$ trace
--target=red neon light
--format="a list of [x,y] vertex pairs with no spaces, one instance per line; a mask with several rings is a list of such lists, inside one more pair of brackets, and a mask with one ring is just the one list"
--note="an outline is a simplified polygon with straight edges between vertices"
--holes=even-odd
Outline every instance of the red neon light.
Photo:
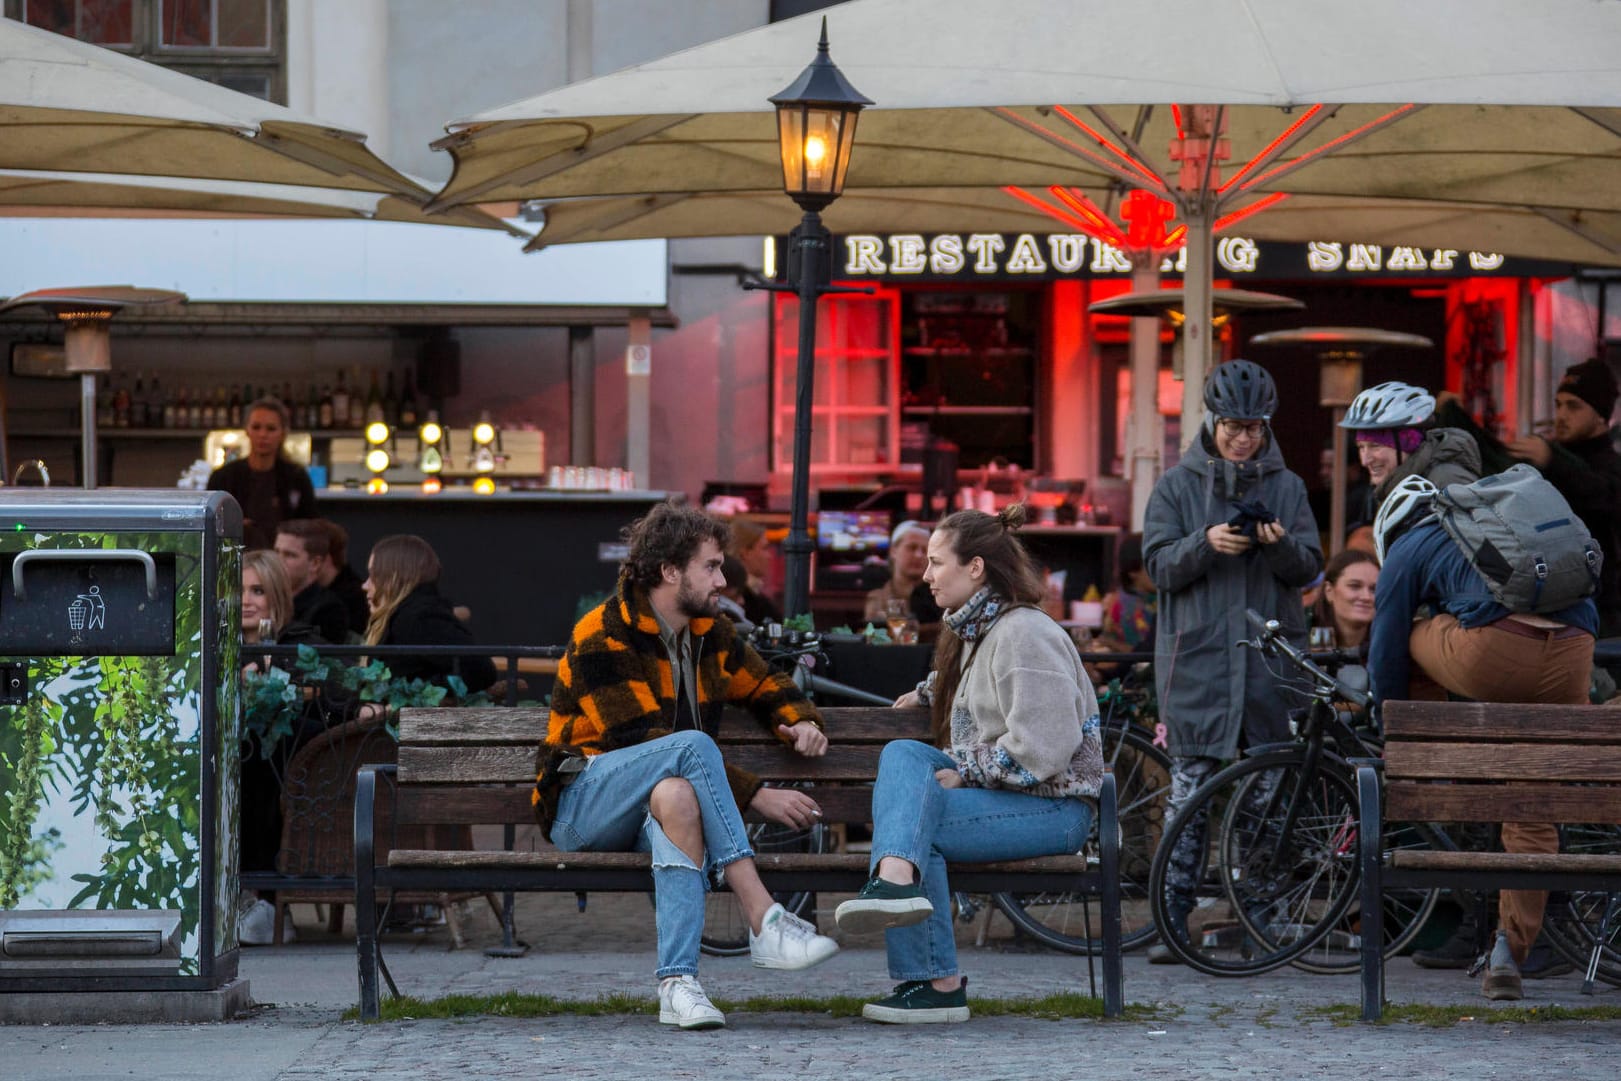
[[1145,179],[1150,185],[1158,190],[1164,190],[1163,186],[1151,172],[1137,161],[1129,152],[1110,141],[1063,106],[1054,106],[1054,112],[1098,142],[1103,147],[1113,153],[1126,165]]
[[1044,201],[1021,188],[1014,186],[1004,186],[1001,190],[1006,194],[1047,215],[1089,236],[1097,238],[1097,234],[1091,224],[1057,207],[1053,207]]
[[1125,249],[1128,245],[1125,235],[1116,224],[1110,219],[1082,192],[1077,189],[1053,186],[1048,189],[1049,193],[1093,223],[1106,240],[1118,248]]
[[1381,117],[1299,156],[1277,166],[1260,176],[1241,185],[1241,190],[1248,190],[1253,187],[1265,183],[1276,174],[1293,168],[1320,155],[1327,153],[1337,146],[1360,135],[1380,126],[1401,115],[1416,108],[1416,104],[1410,103],[1395,109]]
[[1187,225],[1180,225],[1167,234],[1163,244],[1164,250],[1171,251],[1181,247],[1187,234]]
[[1224,193],[1254,168],[1276,148],[1291,138],[1302,126],[1323,109],[1323,105],[1317,103],[1255,155],[1224,184],[1218,190],[1217,195]]
[[1212,231],[1219,231],[1237,223],[1288,198],[1290,193],[1278,192],[1265,196],[1246,206],[1228,214],[1220,217],[1213,222]]
[[1177,132],[1178,139],[1186,139],[1180,106],[1173,103],[1170,107],[1173,119]]

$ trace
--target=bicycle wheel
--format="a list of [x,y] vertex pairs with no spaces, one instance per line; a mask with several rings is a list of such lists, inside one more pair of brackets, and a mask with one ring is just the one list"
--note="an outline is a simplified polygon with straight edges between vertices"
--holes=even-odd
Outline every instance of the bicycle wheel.
[[[1216,976],[1256,975],[1277,968],[1310,949],[1341,918],[1354,897],[1358,879],[1354,841],[1346,848],[1345,834],[1355,832],[1355,792],[1341,772],[1320,767],[1302,783],[1303,750],[1286,750],[1242,760],[1219,771],[1195,792],[1169,825],[1155,856],[1149,894],[1162,939],[1173,954],[1194,969]],[[1220,824],[1213,841],[1208,826],[1212,819]],[[1186,936],[1165,931],[1185,925]]]
[[[705,921],[700,940],[700,951],[711,956],[734,956],[748,953],[749,946],[749,927],[734,897],[728,890],[710,891],[705,897]],[[772,823],[755,823],[748,826],[749,843],[756,853],[819,853],[826,850],[827,830],[819,824],[804,830]],[[773,897],[791,914],[802,916],[814,905],[815,894],[811,891],[773,892]]]
[[[1572,891],[1566,894],[1551,894],[1544,918],[1544,930],[1555,949],[1584,973],[1613,986],[1621,986],[1621,895],[1596,891]],[[1621,853],[1621,826],[1599,824],[1561,826],[1561,852],[1609,855]]]
[[[1294,966],[1310,973],[1332,975],[1357,974],[1360,970],[1361,922],[1360,891],[1345,914],[1318,943],[1290,963]],[[1386,890],[1382,897],[1383,921],[1383,956],[1387,959],[1397,956],[1407,948],[1423,929],[1442,893],[1440,889]],[[1424,823],[1386,823],[1382,849],[1387,853],[1400,849],[1440,850],[1446,847],[1435,827]]]
[[[1155,937],[1156,929],[1148,899],[1148,884],[1154,855],[1164,828],[1165,809],[1170,787],[1170,759],[1147,732],[1133,725],[1106,728],[1102,734],[1104,760],[1116,778],[1121,834],[1120,870],[1123,950],[1143,947]],[[1014,926],[1043,944],[1064,952],[1096,955],[1102,952],[1102,932],[1095,897],[1088,894],[1050,892],[1028,893],[1001,892],[991,898]],[[1086,850],[1090,862],[1096,864],[1096,824]]]

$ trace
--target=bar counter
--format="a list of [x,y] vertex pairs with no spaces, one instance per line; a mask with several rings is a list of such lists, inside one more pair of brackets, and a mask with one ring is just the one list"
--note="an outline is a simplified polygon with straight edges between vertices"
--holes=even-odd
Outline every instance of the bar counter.
[[343,525],[350,535],[349,561],[364,578],[368,554],[376,540],[395,533],[415,533],[431,543],[443,565],[440,589],[453,603],[471,608],[473,631],[479,643],[509,645],[566,645],[582,600],[613,589],[623,552],[618,532],[670,493],[659,491],[524,491],[482,495],[452,487],[433,495],[400,488],[378,496],[354,489],[330,488],[316,492],[320,514]]

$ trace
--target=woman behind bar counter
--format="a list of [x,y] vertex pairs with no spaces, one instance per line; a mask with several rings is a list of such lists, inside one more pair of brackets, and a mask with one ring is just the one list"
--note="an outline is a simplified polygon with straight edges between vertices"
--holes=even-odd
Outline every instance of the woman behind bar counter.
[[249,455],[224,464],[209,476],[208,489],[230,493],[242,508],[245,547],[250,548],[273,548],[277,525],[287,519],[317,517],[315,492],[306,470],[283,456],[283,446],[290,423],[287,407],[276,398],[267,397],[256,400],[248,407],[245,426],[249,442]]
[[[437,590],[442,565],[432,547],[417,535],[402,534],[385,537],[373,546],[368,563],[368,575],[364,588],[372,611],[365,638],[367,645],[433,645],[451,647],[475,644],[472,634]],[[447,676],[458,673],[471,693],[493,685],[497,676],[491,659],[483,656],[390,657],[385,661],[394,677],[444,683]]]

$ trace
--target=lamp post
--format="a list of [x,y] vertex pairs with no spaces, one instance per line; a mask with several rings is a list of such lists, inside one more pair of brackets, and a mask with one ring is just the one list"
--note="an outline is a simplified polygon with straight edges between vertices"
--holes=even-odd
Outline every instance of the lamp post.
[[808,495],[816,332],[816,305],[819,295],[840,290],[829,285],[831,235],[821,223],[820,212],[841,194],[848,169],[859,110],[872,103],[853,88],[830,59],[825,17],[816,57],[792,84],[768,100],[776,107],[785,192],[804,210],[801,222],[790,234],[787,290],[796,291],[799,301],[798,348],[790,530],[784,546],[787,563],[785,614],[791,617],[808,612],[809,560],[813,548],[808,531]]

